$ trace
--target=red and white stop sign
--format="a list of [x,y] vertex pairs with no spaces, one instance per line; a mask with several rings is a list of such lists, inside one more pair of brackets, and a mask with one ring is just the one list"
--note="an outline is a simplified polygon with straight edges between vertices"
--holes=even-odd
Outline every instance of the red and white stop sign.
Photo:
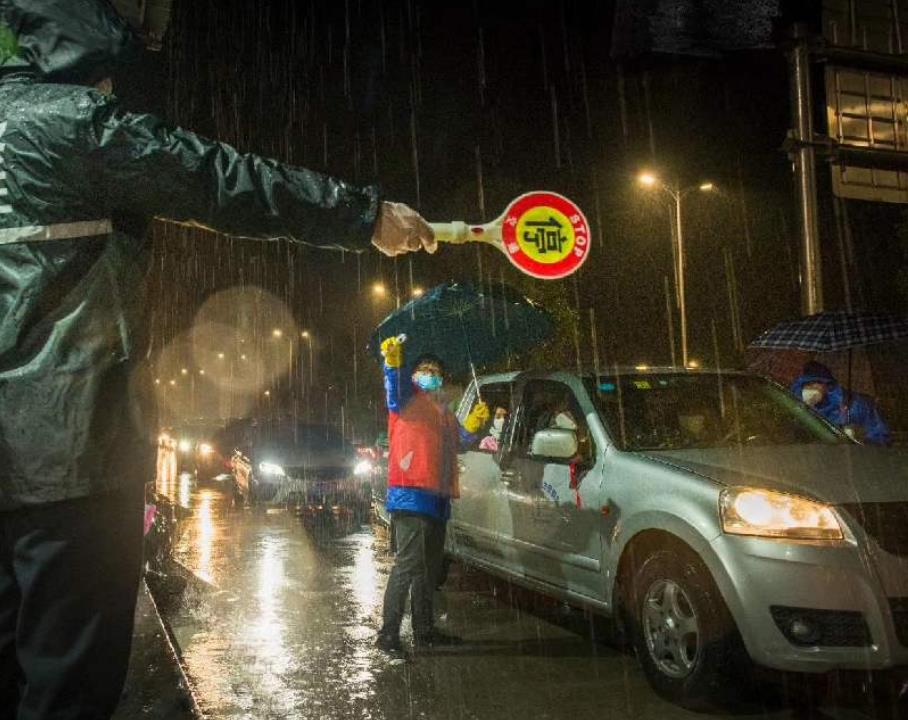
[[590,226],[585,216],[578,206],[566,197],[552,192],[537,191],[524,194],[514,200],[509,206],[502,217],[501,236],[505,253],[512,264],[523,272],[539,279],[557,279],[565,277],[577,271],[587,259],[590,249]]

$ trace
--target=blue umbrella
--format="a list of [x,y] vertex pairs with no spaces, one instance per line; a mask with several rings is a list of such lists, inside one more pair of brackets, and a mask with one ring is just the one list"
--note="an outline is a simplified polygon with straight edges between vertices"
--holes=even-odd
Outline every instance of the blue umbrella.
[[817,352],[830,352],[857,349],[877,344],[896,341],[908,338],[908,319],[888,315],[865,312],[831,311],[808,316],[796,320],[783,322],[768,330],[750,344],[750,348],[801,350]]
[[475,370],[475,366],[489,364],[536,346],[552,336],[553,328],[551,316],[541,307],[504,284],[479,288],[470,283],[449,282],[435,287],[408,303],[385,318],[372,334],[368,349],[377,360],[381,360],[380,345],[386,337],[406,335],[405,356],[412,362],[422,354],[431,353],[442,359],[450,372],[457,374]]

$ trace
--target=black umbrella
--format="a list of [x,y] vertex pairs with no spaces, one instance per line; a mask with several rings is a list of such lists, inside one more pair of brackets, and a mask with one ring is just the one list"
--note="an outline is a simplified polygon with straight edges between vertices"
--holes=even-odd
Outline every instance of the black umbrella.
[[853,351],[887,343],[892,343],[908,339],[908,319],[880,313],[843,311],[828,311],[780,323],[766,331],[747,347],[751,352],[751,367],[758,369],[773,367],[785,362],[784,358],[766,357],[777,351],[795,351],[829,355],[833,359],[837,353],[847,352],[847,374],[846,393],[851,393],[852,377]]

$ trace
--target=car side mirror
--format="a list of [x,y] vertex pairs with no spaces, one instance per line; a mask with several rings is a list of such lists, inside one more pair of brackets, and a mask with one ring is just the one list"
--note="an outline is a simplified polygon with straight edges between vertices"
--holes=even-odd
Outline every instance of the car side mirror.
[[575,431],[565,429],[551,428],[538,431],[533,437],[531,445],[531,452],[533,456],[556,459],[570,459],[576,456],[578,449],[578,443]]

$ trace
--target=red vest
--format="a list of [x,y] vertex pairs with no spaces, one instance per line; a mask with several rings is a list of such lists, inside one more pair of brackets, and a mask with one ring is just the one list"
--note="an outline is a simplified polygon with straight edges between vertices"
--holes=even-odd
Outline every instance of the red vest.
[[[437,494],[454,498],[459,497],[457,458],[459,435],[457,420],[447,408],[438,404],[422,391],[417,390],[400,414],[391,412],[389,416],[389,445],[388,486],[393,487],[410,487],[428,490]],[[450,485],[443,482],[443,450],[445,435],[452,454],[450,461]]]

